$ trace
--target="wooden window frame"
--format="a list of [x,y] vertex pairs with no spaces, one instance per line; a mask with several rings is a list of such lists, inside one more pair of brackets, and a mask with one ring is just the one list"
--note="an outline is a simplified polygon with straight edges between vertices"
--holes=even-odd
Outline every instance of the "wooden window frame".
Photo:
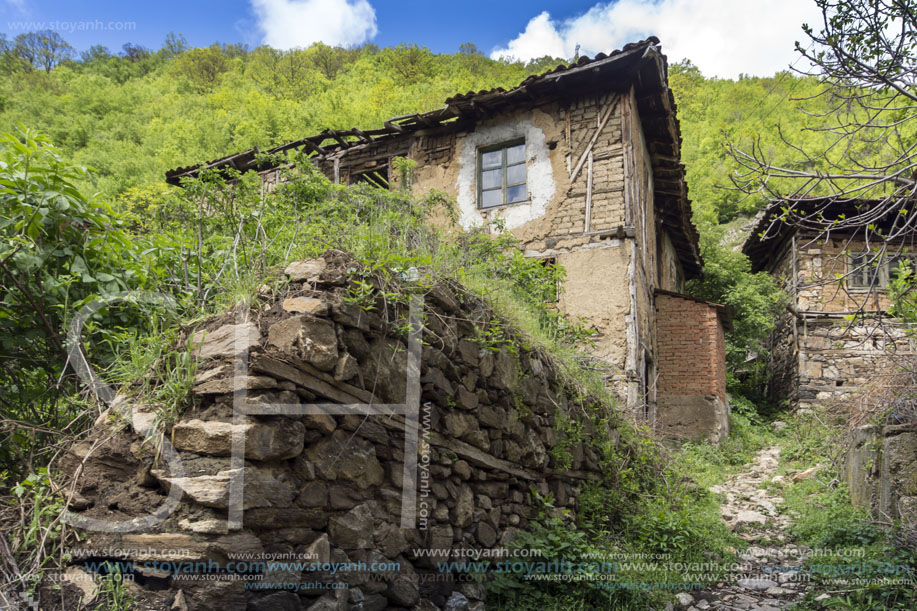
[[[517,138],[512,140],[504,141],[497,144],[480,147],[477,150],[476,160],[477,208],[481,210],[488,210],[505,206],[514,205],[530,201],[527,181],[528,177],[527,166],[527,158],[524,157],[522,162],[507,165],[507,150],[513,147],[526,144],[525,138]],[[483,194],[485,190],[483,186],[483,158],[485,154],[501,150],[502,154],[501,164],[499,168],[501,172],[501,185],[499,189],[501,193],[501,203],[485,206],[483,200]],[[520,165],[525,168],[525,180],[519,183],[507,184],[508,169]],[[526,190],[524,198],[518,201],[507,202],[507,189],[524,184]],[[497,191],[496,187],[485,191]],[[498,169],[495,167],[488,170]]]
[[917,253],[903,253],[893,256],[883,256],[881,261],[874,267],[875,283],[865,280],[866,265],[868,260],[876,256],[875,252],[857,251],[849,254],[848,259],[849,270],[846,284],[849,291],[856,292],[868,292],[873,290],[886,291],[893,277],[894,264],[900,259],[909,259],[913,268],[917,268]]

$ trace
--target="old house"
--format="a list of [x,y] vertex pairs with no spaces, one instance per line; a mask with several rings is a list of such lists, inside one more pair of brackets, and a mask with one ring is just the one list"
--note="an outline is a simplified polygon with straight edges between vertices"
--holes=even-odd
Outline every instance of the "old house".
[[[865,200],[832,201],[813,199],[788,204],[777,203],[762,213],[743,246],[743,252],[750,257],[754,271],[765,270],[778,277],[789,297],[789,304],[770,340],[770,366],[772,375],[767,394],[776,401],[785,401],[792,407],[810,408],[816,405],[827,405],[850,399],[867,385],[877,383],[877,376],[894,373],[894,359],[913,355],[913,347],[901,323],[888,316],[891,304],[887,287],[902,259],[914,260],[917,252],[910,244],[884,242],[872,236],[868,243],[862,230],[841,224],[824,233],[816,229],[806,229],[805,218],[844,220],[873,203]],[[875,229],[880,230],[892,219],[877,219]]]
[[[452,96],[441,110],[392,118],[377,130],[330,130],[272,149],[271,154],[302,148],[330,179],[344,183],[366,181],[386,189],[395,181],[391,160],[404,156],[417,162],[412,184],[415,193],[438,188],[454,197],[464,229],[499,219],[524,243],[527,256],[554,261],[567,270],[558,305],[567,316],[585,318],[599,333],[593,352],[608,368],[608,382],[618,392],[623,407],[672,436],[721,438],[728,430],[724,365],[724,330],[730,319],[722,307],[681,295],[686,280],[700,275],[702,264],[680,157],[681,139],[673,96],[668,87],[666,62],[655,37],[606,55],[602,53],[527,79],[509,91],[501,88]],[[275,169],[256,166],[254,149],[211,162],[206,166],[258,170],[268,186],[277,180]],[[197,166],[168,171],[166,180],[175,185],[201,168]]]

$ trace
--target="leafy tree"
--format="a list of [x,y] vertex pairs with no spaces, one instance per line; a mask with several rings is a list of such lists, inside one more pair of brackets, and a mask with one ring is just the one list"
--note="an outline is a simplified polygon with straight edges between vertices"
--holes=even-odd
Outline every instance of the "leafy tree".
[[[0,429],[4,437],[0,454],[0,466],[16,470],[25,466],[16,452],[29,452],[28,427],[38,436],[64,428],[79,415],[71,402],[61,401],[72,389],[72,380],[65,375],[67,366],[65,328],[73,313],[95,295],[107,295],[140,285],[145,277],[132,243],[120,225],[120,221],[105,204],[86,198],[74,185],[88,170],[66,163],[44,135],[25,129],[13,134],[0,133],[0,329],[0,390],[4,399],[0,406]],[[109,318],[110,323],[124,324],[127,319]],[[29,426],[21,431],[17,423],[25,422]]]
[[176,60],[175,71],[186,79],[196,92],[203,93],[211,91],[218,83],[221,75],[229,69],[229,62],[227,56],[218,45],[211,45],[210,47],[194,49],[179,56]]
[[160,51],[166,58],[171,58],[180,55],[189,49],[188,41],[185,36],[179,33],[169,32],[166,37],[164,44]]
[[483,56],[483,54],[474,43],[470,42],[464,42],[459,47],[459,53],[471,56]]
[[122,45],[122,51],[121,56],[132,62],[137,62],[149,56],[149,51],[143,47],[129,42]]
[[318,70],[328,79],[333,79],[344,68],[352,54],[352,53],[345,49],[340,47],[331,47],[320,43],[316,43],[310,47],[307,51],[308,56]]
[[17,72],[22,72],[31,68],[30,64],[16,53],[14,44],[9,41],[5,34],[0,34],[0,73],[7,74],[11,74]]
[[[747,148],[733,146],[731,153],[742,168],[735,184],[744,192],[761,195],[771,201],[788,201],[784,221],[821,233],[842,230],[858,233],[860,239],[893,243],[914,237],[917,212],[912,200],[917,193],[917,103],[917,2],[912,0],[814,0],[822,12],[822,24],[802,26],[810,44],[797,43],[797,49],[823,87],[815,101],[828,105],[831,110],[820,113],[826,120],[821,132],[828,136],[822,147],[785,138],[786,143],[794,148],[795,156],[790,160],[776,160],[758,145]],[[834,213],[832,203],[853,198],[874,200],[873,204],[845,216]],[[826,204],[818,207],[794,206],[814,196],[824,197]],[[884,247],[876,256],[883,256]]]
[[80,59],[83,63],[89,64],[87,63],[102,61],[106,60],[112,56],[108,48],[102,45],[93,45],[86,51],[81,52]]
[[433,64],[433,54],[425,47],[421,47],[416,44],[406,45],[402,44],[392,49],[385,49],[382,54],[385,66],[400,77],[404,81],[410,83],[418,81],[422,77],[429,77]]
[[43,31],[20,34],[15,40],[14,53],[37,69],[43,69],[47,72],[64,61],[71,58],[73,54],[73,47],[62,38],[58,33],[51,30],[43,30]]

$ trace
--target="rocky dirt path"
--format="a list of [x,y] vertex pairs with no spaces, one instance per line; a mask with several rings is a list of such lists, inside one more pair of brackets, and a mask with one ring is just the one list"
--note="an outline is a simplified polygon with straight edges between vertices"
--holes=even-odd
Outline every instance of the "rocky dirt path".
[[710,487],[711,492],[724,496],[725,500],[720,509],[724,521],[741,537],[749,542],[749,547],[738,557],[742,568],[734,577],[707,590],[679,595],[679,608],[690,611],[707,610],[769,611],[786,608],[802,599],[811,586],[795,568],[803,562],[808,549],[791,544],[787,529],[791,519],[781,512],[782,497],[763,488],[764,484],[771,481],[781,482],[783,477],[776,474],[780,452],[779,446],[771,446],[758,452],[747,470],[733,476],[722,485]]

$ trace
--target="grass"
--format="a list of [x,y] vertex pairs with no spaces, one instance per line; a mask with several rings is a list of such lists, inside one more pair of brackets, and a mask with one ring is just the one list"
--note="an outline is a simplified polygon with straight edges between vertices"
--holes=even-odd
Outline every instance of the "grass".
[[[880,527],[864,509],[852,505],[847,487],[840,472],[842,461],[844,423],[833,419],[828,415],[817,412],[813,415],[787,417],[787,428],[778,435],[783,448],[778,473],[785,476],[816,465],[818,469],[813,475],[798,482],[787,476],[783,484],[775,484],[785,499],[784,509],[793,519],[789,530],[795,542],[820,551],[805,561],[805,565],[812,574],[816,588],[796,608],[800,610],[835,609],[854,609],[868,611],[891,609],[914,609],[917,603],[914,585],[895,583],[898,578],[917,579],[917,551],[895,542],[896,530]],[[818,592],[828,592],[829,598],[815,602]],[[857,583],[858,578],[872,583]]]
[[[751,461],[756,451],[777,441],[785,446],[783,470],[827,460],[837,446],[831,428],[793,418],[784,432],[774,433],[749,402],[738,396],[732,400],[731,435],[718,446],[700,441],[667,452],[655,439],[614,415],[614,402],[598,370],[586,367],[582,343],[589,340],[584,326],[566,321],[545,304],[545,291],[555,287],[562,271],[522,257],[513,238],[498,226],[451,236],[428,225],[427,216],[450,205],[437,194],[418,202],[401,193],[334,185],[303,167],[291,182],[266,195],[243,181],[236,187],[210,185],[212,216],[198,219],[204,226],[190,232],[182,218],[150,229],[174,237],[170,249],[152,253],[162,270],[178,269],[190,259],[200,271],[183,280],[163,270],[162,291],[170,291],[180,305],[178,317],[152,316],[144,329],[132,328],[111,335],[111,365],[106,374],[159,411],[160,422],[173,422],[187,404],[195,372],[193,358],[178,329],[214,313],[253,302],[265,282],[275,295],[286,284],[279,271],[288,260],[321,255],[331,246],[354,256],[356,286],[348,297],[367,308],[379,297],[398,297],[397,271],[415,267],[424,271],[421,285],[444,279],[456,280],[483,297],[496,314],[479,325],[481,344],[494,349],[520,347],[547,353],[558,363],[564,383],[581,401],[558,427],[571,443],[589,443],[600,459],[604,480],[584,487],[576,523],[558,513],[546,497],[541,517],[520,535],[518,544],[546,550],[545,559],[586,559],[620,554],[633,559],[647,553],[665,558],[652,567],[618,569],[614,581],[539,583],[509,578],[496,581],[492,590],[495,609],[643,609],[666,604],[673,595],[651,584],[684,582],[685,574],[666,563],[724,561],[742,544],[721,521],[717,498],[706,490]],[[816,477],[786,490],[788,508],[799,514],[794,531],[800,541],[865,545],[876,557],[889,551],[887,535],[876,531],[850,506],[827,465]],[[127,605],[122,586],[113,582],[105,595],[113,609]],[[610,421],[621,437],[614,444],[602,434]],[[178,211],[200,210],[197,202],[176,203]],[[189,199],[204,192],[190,187]]]
[[682,465],[687,475],[703,488],[723,483],[727,476],[737,472],[754,458],[754,454],[759,450],[776,442],[777,438],[770,427],[756,416],[733,411],[730,417],[730,435],[718,444],[714,444],[708,441],[684,443],[675,453],[677,462]]

